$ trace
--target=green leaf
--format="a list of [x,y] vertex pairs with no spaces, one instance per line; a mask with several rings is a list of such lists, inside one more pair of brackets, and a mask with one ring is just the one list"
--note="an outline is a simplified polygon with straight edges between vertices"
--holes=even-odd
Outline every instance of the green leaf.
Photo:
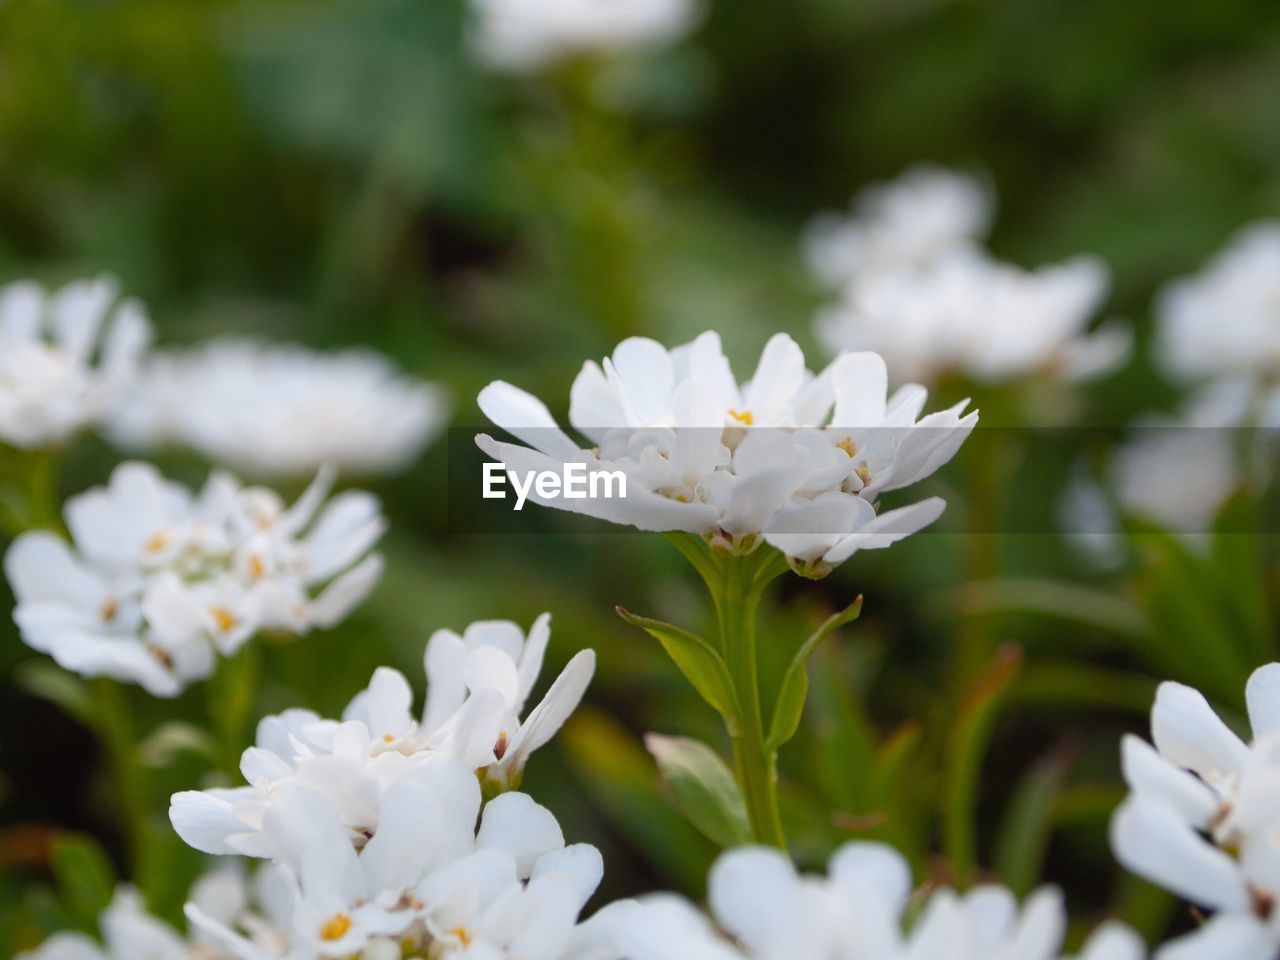
[[1069,752],[1057,751],[1038,764],[1023,778],[1006,810],[998,836],[994,858],[996,873],[1019,896],[1025,896],[1037,883],[1054,824],[1054,817],[1066,776],[1075,758]]
[[982,616],[1002,612],[1026,613],[1057,618],[1103,630],[1132,640],[1143,641],[1151,635],[1153,625],[1142,609],[1105,591],[1062,581],[1023,578],[1019,579],[997,579],[971,582],[946,593],[935,604],[937,613],[947,616]]
[[88,930],[97,930],[98,916],[110,903],[116,883],[115,872],[106,854],[94,839],[86,836],[73,834],[61,834],[54,837],[51,844],[50,865],[62,897],[70,911],[81,927]]
[[733,775],[723,760],[710,747],[694,739],[650,734],[645,737],[646,747],[653,756],[681,811],[700,832],[722,848],[727,849],[746,844],[752,840],[745,803]]
[[657,620],[638,616],[619,606],[616,610],[619,616],[627,622],[644,630],[660,642],[673,661],[698,692],[726,721],[732,729],[737,723],[738,708],[727,666],[719,653],[706,641],[676,626]]
[[138,755],[140,762],[150,767],[161,768],[171,766],[182,753],[193,753],[211,761],[217,758],[217,744],[208,732],[190,723],[176,720],[162,723],[138,745]]
[[829,617],[804,641],[796,652],[784,676],[777,700],[774,707],[766,749],[771,752],[776,751],[795,736],[801,720],[809,684],[807,669],[808,661],[822,640],[835,630],[857,619],[862,609],[862,598],[860,595],[852,604]]
[[649,862],[668,884],[699,898],[705,888],[707,872],[716,851],[690,823],[676,813],[663,795],[655,766],[631,733],[606,714],[581,706],[556,737],[579,781],[588,794],[594,808],[602,812],[611,827]]
[[951,734],[948,769],[944,796],[945,810],[944,824],[946,847],[956,885],[963,890],[972,882],[977,863],[976,815],[980,773],[995,715],[1004,695],[1020,669],[1023,658],[1019,648],[1007,646],[999,650],[967,695]]
[[91,694],[87,686],[82,680],[45,659],[38,659],[23,663],[15,671],[17,684],[28,693],[53,703],[81,722],[94,728],[94,712]]

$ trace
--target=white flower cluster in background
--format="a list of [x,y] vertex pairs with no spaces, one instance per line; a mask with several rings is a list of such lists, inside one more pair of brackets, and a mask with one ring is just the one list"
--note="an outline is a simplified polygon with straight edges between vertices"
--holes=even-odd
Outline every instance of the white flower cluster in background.
[[448,410],[442,391],[433,385],[406,378],[382,355],[362,349],[323,354],[292,344],[267,345],[246,340],[215,340],[192,349],[154,352],[133,389],[111,420],[111,435],[126,448],[144,450],[170,445],[189,446],[215,461],[256,475],[293,476],[314,473],[322,464],[332,463],[353,474],[376,474],[400,470],[416,458],[444,424]]
[[60,443],[83,427],[97,425],[131,382],[151,336],[150,326],[140,306],[131,300],[120,301],[116,281],[106,277],[95,280],[75,282],[50,293],[34,282],[19,282],[0,288],[0,443],[26,449]]
[[[120,887],[99,920],[103,945],[83,934],[66,932],[53,935],[33,952],[18,955],[17,960],[237,960],[236,955],[221,948],[216,942],[197,930],[188,938],[148,913],[138,893],[129,887]],[[289,905],[287,879],[281,870],[269,866],[259,870],[251,882],[246,880],[237,870],[225,869],[208,872],[195,883],[190,894],[191,903],[203,914],[226,924],[234,924],[254,931],[254,939],[268,957],[282,957],[280,919],[288,916]]]
[[261,487],[246,487],[225,473],[214,473],[199,495],[165,478],[150,464],[130,461],[114,469],[109,484],[69,499],[63,511],[72,542],[42,530],[21,535],[10,547],[3,566],[17,601],[14,618],[27,645],[51,655],[62,667],[85,676],[105,676],[139,684],[157,696],[175,696],[187,682],[210,675],[219,655],[231,656],[258,631],[271,630],[298,634],[337,623],[370,592],[382,571],[381,557],[368,552],[386,528],[377,498],[360,491],[345,491],[327,500],[334,472],[324,469],[295,505],[286,506],[275,492]]
[[1163,292],[1157,304],[1157,357],[1163,370],[1176,380],[1195,381],[1224,376],[1264,379],[1280,372],[1280,220],[1247,226],[1199,275],[1176,281]]
[[477,437],[478,445],[517,478],[544,471],[563,471],[565,464],[585,464],[592,473],[621,471],[627,479],[626,496],[572,499],[531,495],[533,501],[646,530],[693,532],[733,549],[752,549],[762,539],[786,554],[798,569],[822,573],[860,549],[884,548],[934,521],[946,505],[936,497],[878,515],[876,497],[924,479],[952,458],[977,423],[977,412],[964,413],[965,403],[921,418],[928,392],[912,383],[888,394],[886,363],[875,353],[844,353],[816,376],[807,370],[802,350],[784,333],[767,343],[751,381],[738,385],[715,332],[672,350],[644,337],[624,340],[601,365],[588,361],[572,386],[569,421],[595,448],[584,447],[561,430],[542,401],[506,382],[493,382],[480,393],[478,403],[489,419],[528,446]]
[[[929,894],[916,921],[905,924],[913,887],[910,870],[900,853],[879,843],[853,842],[840,849],[831,860],[827,877],[800,875],[785,855],[775,850],[748,847],[722,855],[709,879],[709,898],[715,926],[685,899],[659,894],[609,913],[614,945],[627,960],[787,960],[810,958],[829,960],[1054,960],[1061,955],[1067,917],[1059,891],[1047,888],[1034,893],[1020,909],[1010,890],[985,884],[962,896],[944,888]],[[1082,960],[1142,960],[1146,950],[1136,934],[1117,924],[1108,924],[1095,933],[1081,955]]]
[[816,219],[804,242],[806,255],[815,278],[836,291],[839,299],[818,313],[817,334],[832,352],[870,349],[884,356],[895,376],[928,384],[952,373],[995,384],[1045,373],[1067,380],[1101,375],[1125,361],[1132,343],[1129,330],[1113,323],[1091,334],[1086,331],[1110,285],[1105,265],[1094,257],[1080,257],[1032,271],[996,260],[979,245],[991,218],[990,193],[972,177],[924,166],[909,170],[893,183],[872,185],[859,197],[847,218],[828,214]]
[[1123,742],[1123,772],[1131,792],[1112,820],[1112,847],[1119,861],[1135,873],[1213,913],[1197,931],[1171,943],[1157,954],[1158,960],[1216,960],[1228,957],[1273,957],[1280,949],[1280,912],[1276,908],[1280,892],[1280,663],[1260,667],[1247,682],[1246,699],[1253,740],[1247,744],[1222,721],[1199,692],[1181,684],[1166,682],[1159,687],[1151,718],[1153,746],[1132,735]]
[[[538,676],[549,635],[549,617],[542,615],[526,637],[512,622],[475,623],[461,635],[442,630],[431,637],[426,654],[428,701],[421,722],[412,715],[410,684],[396,671],[381,667],[337,722],[300,709],[262,720],[256,743],[241,759],[246,787],[179,793],[172,800],[171,821],[183,840],[206,853],[267,858],[283,871],[289,891],[281,936],[290,957],[518,957],[527,960],[595,957],[596,925],[578,925],[577,916],[602,877],[600,854],[588,845],[567,846],[554,816],[523,793],[511,792],[530,753],[552,736],[578,704],[594,670],[593,652],[580,652],[522,721],[525,701]],[[195,902],[187,910],[195,926],[243,959],[285,956],[253,943],[253,924],[227,924]]]
[[555,61],[582,54],[609,54],[673,43],[690,31],[697,21],[701,7],[697,0],[470,0],[473,16],[472,40],[478,56],[490,67],[503,70],[530,71]]

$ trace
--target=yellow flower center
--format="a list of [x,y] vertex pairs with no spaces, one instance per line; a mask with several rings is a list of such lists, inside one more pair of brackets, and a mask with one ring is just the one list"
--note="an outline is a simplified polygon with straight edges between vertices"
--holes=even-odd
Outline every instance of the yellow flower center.
[[250,557],[248,564],[249,572],[252,577],[256,579],[262,578],[265,574],[266,570],[265,564],[260,555],[255,554]]
[[148,538],[145,543],[145,549],[151,553],[158,553],[165,549],[169,542],[169,536],[163,531],[158,531]]
[[470,946],[472,938],[468,930],[464,927],[456,927],[448,930],[449,935],[457,939],[464,948]]
[[342,913],[337,913],[326,921],[321,928],[321,938],[328,941],[335,941],[340,939],[351,929],[352,921],[349,915]]
[[209,612],[213,619],[218,630],[225,633],[235,627],[238,621],[232,612],[225,607],[216,605],[209,608]]
[[835,444],[835,446],[845,451],[851,459],[855,456],[856,447],[851,438],[847,437]]
[[731,408],[728,411],[729,416],[733,419],[744,425],[749,426],[753,425],[754,421],[754,416],[749,410],[739,410]]

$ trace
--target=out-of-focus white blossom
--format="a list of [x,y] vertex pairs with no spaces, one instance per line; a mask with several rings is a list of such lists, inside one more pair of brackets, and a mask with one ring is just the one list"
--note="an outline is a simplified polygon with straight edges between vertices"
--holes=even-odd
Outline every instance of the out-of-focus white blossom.
[[806,238],[807,257],[817,279],[838,290],[838,300],[819,311],[816,332],[830,350],[873,350],[884,357],[895,377],[931,383],[951,373],[987,382],[1005,382],[1042,373],[1069,380],[1097,376],[1121,364],[1132,347],[1129,329],[1112,323],[1091,334],[1086,331],[1106,295],[1109,282],[1106,267],[1094,257],[1080,257],[1032,271],[996,260],[977,245],[991,215],[989,195],[976,181],[962,175],[928,168],[909,171],[897,181],[868,188],[847,220],[820,219]]
[[[129,887],[120,887],[99,921],[102,944],[81,933],[56,933],[33,952],[18,955],[17,960],[236,960],[236,956],[197,931],[186,937],[149,913],[139,894]],[[289,903],[281,898],[283,874],[269,866],[259,871],[252,886],[238,872],[230,869],[211,871],[199,879],[191,890],[191,901],[205,915],[218,918],[219,922],[255,929],[255,938],[266,947],[280,946],[280,935],[274,924],[288,916]],[[263,955],[282,958],[284,950]]]
[[0,443],[26,449],[60,443],[82,427],[99,424],[135,377],[139,361],[150,340],[150,326],[140,306],[132,300],[120,301],[118,285],[110,278],[72,283],[52,292],[33,282],[19,282],[0,288]]
[[1258,223],[1245,229],[1200,274],[1174,282],[1162,293],[1157,304],[1157,357],[1166,372],[1178,380],[1196,380],[1220,376],[1242,376],[1261,380],[1280,372],[1280,221]]
[[296,503],[287,507],[276,493],[263,487],[244,487],[226,473],[214,473],[198,495],[164,477],[148,463],[130,462],[115,468],[108,485],[68,499],[64,512],[72,542],[42,530],[19,536],[5,556],[4,569],[18,603],[13,616],[27,644],[50,655],[65,668],[85,676],[106,676],[139,684],[157,696],[175,696],[187,682],[209,676],[218,655],[231,656],[258,631],[275,630],[298,634],[333,625],[364,599],[381,574],[381,557],[368,552],[386,528],[377,499],[366,493],[348,490],[326,501],[334,472],[325,469]]
[[406,378],[383,356],[370,350],[315,352],[298,345],[224,339],[187,350],[156,351],[143,370],[138,383],[112,419],[111,434],[129,449],[152,449],[168,445],[190,446],[212,460],[256,475],[277,476],[307,475],[329,462],[357,475],[393,472],[410,464],[443,426],[448,412],[443,392],[434,385]]
[[802,239],[806,260],[815,277],[832,288],[841,288],[852,280],[871,277],[889,270],[924,266],[946,252],[985,237],[994,209],[989,189],[968,175],[926,164],[909,169],[892,182],[872,184],[857,195],[849,213],[823,213],[814,218]]
[[[962,896],[944,888],[930,894],[917,921],[907,925],[904,914],[913,888],[908,864],[895,850],[876,843],[849,843],[834,855],[826,877],[801,875],[779,851],[748,847],[722,855],[709,877],[709,898],[714,925],[685,900],[667,894],[646,898],[628,909],[612,911],[608,923],[618,952],[629,960],[784,960],[821,957],[825,960],[934,960],[1054,960],[1060,956],[1067,920],[1059,892],[1045,888],[1032,895],[1021,908],[1010,890],[992,885],[980,886]],[[1081,955],[1086,960],[1140,960],[1146,953],[1141,941],[1128,929],[1109,923],[1095,934]]]
[[294,709],[261,721],[255,746],[245,751],[241,765],[246,787],[177,793],[170,809],[173,825],[188,844],[209,853],[267,856],[271,847],[263,826],[272,807],[289,787],[305,786],[321,793],[330,803],[344,830],[353,838],[373,836],[378,830],[382,794],[402,779],[417,776],[423,767],[465,770],[470,781],[480,780],[491,793],[517,786],[530,753],[550,739],[577,706],[594,672],[594,652],[580,651],[551,686],[543,700],[521,719],[526,700],[538,678],[550,633],[548,614],[542,615],[526,637],[515,623],[491,620],[473,624],[461,635],[445,630],[435,632],[424,655],[429,690],[421,722],[412,714],[412,690],[402,673],[386,667],[376,670],[367,688],[350,701],[341,721],[325,719],[310,711]]
[[1280,911],[1275,910],[1280,894],[1280,663],[1257,669],[1248,682],[1245,693],[1253,740],[1247,744],[1220,719],[1200,693],[1179,683],[1163,683],[1158,690],[1151,718],[1153,746],[1137,737],[1126,737],[1122,746],[1123,772],[1131,792],[1112,820],[1112,847],[1118,859],[1132,871],[1213,913],[1197,931],[1173,942],[1157,953],[1158,960],[1218,960],[1225,957],[1273,957],[1280,948]]
[[595,446],[589,450],[562,431],[542,401],[503,381],[491,383],[477,399],[487,417],[528,446],[478,436],[477,443],[518,481],[544,471],[563,472],[566,464],[583,464],[592,475],[620,471],[627,479],[626,496],[571,498],[530,494],[531,501],[647,530],[693,532],[727,549],[748,551],[763,540],[785,553],[799,570],[822,573],[860,549],[884,548],[934,521],[945,506],[937,497],[878,514],[877,497],[928,477],[954,455],[977,422],[977,412],[964,413],[966,403],[920,418],[928,394],[919,385],[907,385],[888,395],[885,362],[873,353],[843,354],[818,375],[808,372],[801,349],[784,333],[768,341],[751,381],[738,385],[715,332],[706,332],[691,343],[671,350],[643,337],[624,340],[602,364],[586,363],[571,389],[570,423]]
[[582,54],[614,54],[632,49],[660,46],[674,42],[690,31],[698,19],[700,4],[695,0],[471,0],[473,45],[481,59],[493,68],[525,72],[554,61]]

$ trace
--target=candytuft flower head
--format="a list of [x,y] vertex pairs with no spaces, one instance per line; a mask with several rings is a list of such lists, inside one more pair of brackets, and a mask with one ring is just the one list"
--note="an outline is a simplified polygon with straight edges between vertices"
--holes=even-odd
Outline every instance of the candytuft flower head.
[[311,474],[328,462],[354,474],[377,474],[398,471],[412,462],[441,428],[448,413],[443,391],[433,385],[405,378],[384,356],[364,349],[321,354],[293,344],[272,345],[225,338],[192,349],[156,352],[111,423],[111,436],[128,449],[150,449],[167,445],[189,446],[215,461],[261,476],[293,476]]
[[1168,957],[1272,957],[1280,947],[1280,916],[1274,908],[1280,895],[1279,847],[1280,827],[1280,664],[1271,664],[1254,671],[1244,691],[1254,739],[1247,744],[1220,719],[1200,693],[1182,684],[1167,682],[1159,687],[1152,713],[1153,746],[1134,736],[1126,737],[1122,745],[1122,768],[1131,793],[1113,817],[1111,835],[1113,852],[1128,869],[1213,913],[1206,924],[1168,947]]
[[20,535],[6,554],[4,568],[18,603],[13,616],[27,645],[51,655],[62,667],[85,676],[105,676],[136,683],[158,696],[174,696],[189,682],[209,676],[218,655],[231,656],[258,631],[277,630],[297,634],[334,625],[365,598],[381,574],[381,557],[368,552],[386,528],[376,497],[349,490],[326,501],[334,471],[324,469],[300,499],[288,508],[271,489],[242,486],[226,473],[214,473],[198,495],[164,477],[148,463],[130,462],[115,468],[108,485],[69,499],[64,511],[72,542],[45,531]]
[[[508,791],[484,802],[494,771],[518,779],[519,770],[501,767],[504,757],[546,741],[581,696],[582,670],[572,663],[522,725],[515,717],[538,672],[549,633],[545,614],[526,637],[512,623],[475,623],[461,635],[441,631],[432,639],[427,656],[430,691],[425,721],[417,723],[410,712],[412,695],[406,680],[396,671],[381,667],[338,722],[307,711],[291,710],[260,722],[256,744],[242,755],[246,787],[178,793],[171,800],[170,819],[183,840],[205,853],[268,858],[284,878],[288,909],[271,952],[252,942],[258,923],[228,923],[194,902],[186,910],[193,924],[237,958],[300,957],[431,958],[491,956],[541,960],[619,960],[594,951],[598,933],[576,919],[602,877],[601,855],[590,845],[567,845],[554,816],[523,793]],[[504,756],[500,744],[510,730],[512,747]]]
[[977,422],[977,412],[965,413],[966,403],[920,418],[927,391],[910,384],[888,395],[885,362],[874,353],[844,353],[817,376],[807,371],[801,349],[785,334],[775,335],[766,346],[751,381],[738,385],[715,332],[706,332],[691,343],[671,350],[644,337],[624,340],[601,366],[588,361],[572,386],[569,420],[595,446],[588,450],[560,429],[541,400],[501,380],[482,390],[477,401],[487,417],[528,446],[478,436],[480,449],[504,464],[514,483],[543,471],[562,472],[567,464],[581,465],[592,474],[620,472],[627,479],[625,496],[550,497],[535,489],[528,496],[536,502],[651,531],[683,531],[702,535],[720,549],[748,553],[765,541],[783,552],[797,570],[819,576],[860,549],[884,548],[934,521],[945,505],[936,498],[879,514],[876,498],[929,476],[953,456]]
[[1183,381],[1220,376],[1242,376],[1250,379],[1265,378],[1280,370],[1280,221],[1267,221],[1245,228],[1200,274],[1174,282],[1162,293],[1157,304],[1157,357],[1166,373]]
[[873,350],[884,356],[895,376],[930,383],[955,372],[983,382],[1005,382],[1044,372],[1069,380],[1105,373],[1122,363],[1130,351],[1130,331],[1112,323],[1090,335],[1085,331],[1108,290],[1108,271],[1097,258],[1081,257],[1033,271],[995,260],[977,245],[990,219],[990,194],[976,181],[961,174],[926,168],[911,170],[892,183],[868,187],[849,219],[820,218],[810,232],[805,245],[812,272],[821,283],[839,290],[839,300],[818,313],[817,333],[830,350]]
[[609,54],[636,48],[659,46],[678,40],[694,26],[701,6],[696,0],[470,0],[474,19],[472,41],[479,57],[492,68],[528,72],[555,61],[582,54]]
[[82,427],[99,424],[135,376],[140,358],[150,339],[150,326],[140,306],[132,300],[120,301],[116,281],[105,277],[72,283],[52,293],[31,282],[13,283],[0,289],[0,444],[31,448],[60,443]]
[[[1067,922],[1060,893],[1049,888],[1035,892],[1020,909],[1011,891],[995,885],[978,886],[963,896],[943,888],[930,894],[917,920],[907,928],[904,917],[913,887],[908,865],[896,851],[881,844],[858,842],[846,844],[832,858],[827,877],[800,875],[782,852],[761,848],[745,848],[722,855],[709,879],[709,899],[715,927],[687,902],[669,895],[645,898],[632,908],[610,912],[608,922],[616,947],[629,960],[661,960],[677,956],[694,960],[789,960],[794,957],[887,958],[891,960],[943,956],[960,960],[1054,960],[1059,956]],[[1146,953],[1136,934],[1110,923],[1094,934],[1081,957],[1090,960],[1140,960]]]
[[595,669],[593,651],[580,651],[552,684],[542,701],[520,720],[527,697],[538,678],[550,633],[549,614],[541,615],[526,636],[514,622],[488,620],[470,625],[461,635],[443,629],[434,633],[424,655],[429,690],[421,722],[413,716],[413,691],[404,675],[388,667],[377,668],[367,688],[352,698],[340,721],[323,719],[311,711],[294,709],[260,722],[255,746],[245,751],[240,766],[248,785],[231,790],[189,791],[174,796],[170,815],[177,832],[191,845],[208,853],[265,856],[269,852],[263,826],[265,816],[289,786],[305,785],[328,798],[344,830],[353,838],[369,837],[378,831],[380,796],[399,779],[417,776],[421,768],[461,771],[488,796],[517,787],[529,755],[554,735],[578,704]]

